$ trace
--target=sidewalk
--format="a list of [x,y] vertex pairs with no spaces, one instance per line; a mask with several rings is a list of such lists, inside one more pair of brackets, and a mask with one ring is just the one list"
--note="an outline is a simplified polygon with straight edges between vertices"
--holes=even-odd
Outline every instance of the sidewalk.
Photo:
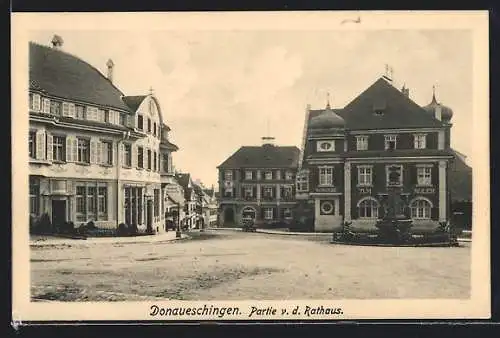
[[[321,232],[292,232],[280,230],[262,229],[257,228],[256,231],[258,233],[262,233],[280,235],[287,235],[318,236],[331,237],[333,233]],[[210,228],[207,230],[223,230],[238,231],[242,231],[241,228],[222,228],[218,227],[220,228]],[[472,242],[472,238],[463,238],[459,237],[457,240],[460,242]]]
[[[72,245],[81,245],[104,244],[123,244],[146,243],[171,242],[177,240],[175,231],[170,231],[165,233],[154,235],[147,235],[131,237],[90,237],[86,239],[76,239],[47,236],[30,236],[30,246],[38,247],[43,246]],[[189,237],[187,234],[182,234],[180,239],[184,239]]]

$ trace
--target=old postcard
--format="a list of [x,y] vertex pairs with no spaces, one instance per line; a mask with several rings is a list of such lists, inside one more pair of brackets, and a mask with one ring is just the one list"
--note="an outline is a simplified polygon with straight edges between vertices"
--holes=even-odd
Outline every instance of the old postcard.
[[489,92],[488,12],[324,12],[100,13],[25,13],[12,15],[13,227],[13,320],[18,321],[103,320],[200,321],[490,318]]

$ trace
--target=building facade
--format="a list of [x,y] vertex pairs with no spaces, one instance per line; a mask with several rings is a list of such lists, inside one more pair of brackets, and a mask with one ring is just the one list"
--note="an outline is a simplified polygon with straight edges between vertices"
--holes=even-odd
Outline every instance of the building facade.
[[449,201],[448,174],[450,162],[453,158],[450,147],[451,109],[438,103],[434,97],[429,105],[421,107],[409,98],[409,89],[404,87],[400,90],[394,87],[389,76],[383,76],[342,109],[332,109],[328,101],[325,109],[318,110],[306,109],[306,119],[297,180],[297,199],[309,213],[308,218],[313,221],[315,231],[338,231],[346,221],[354,228],[366,231],[376,230],[375,225],[378,219],[391,212],[413,218],[413,228],[434,228],[450,218]]
[[219,223],[223,226],[241,226],[244,219],[253,219],[257,226],[261,226],[280,223],[287,224],[293,220],[293,209],[295,205],[295,181],[300,150],[294,146],[280,146],[274,145],[271,138],[264,138],[264,144],[258,147],[246,146],[242,147],[226,160],[218,166],[219,175],[218,179],[219,185]]
[[217,199],[215,195],[215,190],[213,187],[209,189],[203,189],[203,195],[202,210],[204,222],[204,225],[210,227],[218,227],[218,203]]
[[158,232],[164,230],[164,193],[162,189],[161,174],[166,170],[161,160],[162,155],[169,154],[177,149],[160,150],[165,133],[159,102],[153,94],[138,96],[125,96],[113,83],[114,64],[110,59],[107,64],[108,72],[107,77],[86,62],[62,50],[62,39],[55,37],[52,48],[30,42],[29,51],[29,159],[30,214],[33,218],[47,213],[54,227],[70,221],[77,225],[93,221],[98,230],[114,232],[121,223],[135,227],[139,232]]

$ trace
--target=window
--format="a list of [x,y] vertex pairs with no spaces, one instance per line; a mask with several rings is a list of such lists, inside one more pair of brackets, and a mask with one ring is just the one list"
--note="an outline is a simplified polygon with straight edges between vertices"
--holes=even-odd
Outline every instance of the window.
[[76,105],[75,108],[76,114],[76,118],[79,119],[85,119],[85,107],[81,105]]
[[358,166],[358,185],[361,186],[368,186],[372,185],[372,170],[371,166]]
[[151,151],[149,148],[147,151],[147,169],[150,170],[151,170],[152,166],[151,159],[152,156]]
[[138,164],[138,168],[144,168],[143,162],[144,158],[144,152],[143,147],[138,147],[138,158],[137,160]]
[[64,162],[66,159],[66,153],[65,149],[66,143],[66,137],[62,136],[53,136],[52,140],[53,144],[52,143],[53,150],[52,148],[53,154],[53,161],[60,161]]
[[309,173],[306,171],[301,171],[297,176],[297,191],[302,192],[308,191],[309,189],[308,185],[309,181]]
[[428,166],[420,166],[422,167],[417,167],[417,181],[418,185],[432,185],[432,168]]
[[397,139],[397,135],[385,135],[385,150],[392,150],[396,149]]
[[81,138],[77,138],[77,162],[84,163],[90,163],[90,140]]
[[61,103],[56,101],[51,101],[50,104],[50,113],[53,115],[57,116],[61,116]]
[[110,141],[103,141],[101,146],[102,154],[101,158],[102,164],[111,165],[113,164],[113,143]]
[[274,192],[274,191],[273,187],[264,187],[263,190],[263,196],[265,199],[269,199],[273,198]]
[[101,220],[107,219],[107,187],[99,187],[98,190],[98,218]]
[[361,201],[358,205],[358,210],[360,219],[361,218],[378,218],[378,206],[379,208],[378,202],[370,198],[369,199],[365,199]]
[[232,197],[233,193],[233,189],[231,188],[225,188],[224,191],[224,196],[227,197]]
[[107,121],[106,120],[106,115],[104,110],[100,109],[98,109],[97,112],[97,121],[100,122],[104,123],[105,122],[109,122]]
[[425,149],[426,147],[426,135],[424,134],[416,134],[418,135],[414,135],[414,148],[417,149]]
[[85,221],[86,219],[86,191],[86,187],[84,186],[77,186],[76,189],[76,220],[79,221]]
[[332,139],[331,141],[318,141],[317,144],[317,151],[319,152],[323,152],[334,151],[335,149],[335,143]]
[[281,197],[286,200],[293,198],[293,190],[292,186],[283,186],[282,188],[282,192]]
[[132,165],[132,159],[131,148],[131,144],[124,144],[124,165],[128,167],[131,167]]
[[137,127],[139,130],[143,130],[143,117],[142,115],[138,115],[137,126]]
[[430,219],[431,217],[431,210],[432,206],[430,202],[424,199],[417,199],[410,204],[411,216],[412,218],[417,219]]
[[163,154],[163,171],[165,172],[169,172],[169,158],[168,154]]
[[269,220],[273,219],[273,208],[265,208],[264,211],[264,218],[267,220]]
[[390,166],[386,166],[386,173],[387,177],[386,178],[388,187],[389,186],[401,186],[403,183],[403,178],[402,165],[394,165]]
[[273,176],[272,178],[272,171],[266,171],[264,174],[265,181],[266,180],[272,180]]
[[292,180],[294,179],[293,174],[294,173],[290,171],[286,171],[285,174],[285,179],[288,180]]
[[331,167],[321,167],[323,168],[319,168],[319,185],[324,186],[332,186],[333,184],[333,168]]
[[157,155],[156,151],[154,151],[153,156],[153,169],[156,173],[157,169]]
[[95,218],[95,214],[96,198],[96,190],[97,190],[95,186],[91,186],[93,187],[87,187],[87,218]]
[[368,136],[356,136],[356,149],[359,151],[364,150],[368,150]]
[[248,180],[252,180],[253,178],[253,172],[251,171],[245,171],[245,179]]
[[36,158],[36,132],[32,131],[30,131],[29,134],[29,157],[32,158]]
[[154,122],[153,127],[153,135],[156,136],[157,134],[157,127],[156,122]]
[[232,181],[233,179],[233,175],[232,171],[226,171],[224,172],[225,178],[225,180],[228,181]]
[[119,117],[119,124],[124,126],[126,125],[126,121],[127,119],[125,114],[120,114]]
[[151,120],[152,119],[148,118],[147,125],[147,132],[150,133],[151,133]]
[[30,214],[37,215],[39,212],[39,183],[38,179],[30,178],[29,183],[29,192]]
[[286,219],[291,219],[292,217],[292,212],[290,208],[287,208],[283,209],[283,217]]
[[41,103],[41,99],[39,94],[30,94],[30,109],[34,111],[40,111]]
[[244,189],[244,193],[245,197],[253,197],[253,188],[251,187],[245,187]]

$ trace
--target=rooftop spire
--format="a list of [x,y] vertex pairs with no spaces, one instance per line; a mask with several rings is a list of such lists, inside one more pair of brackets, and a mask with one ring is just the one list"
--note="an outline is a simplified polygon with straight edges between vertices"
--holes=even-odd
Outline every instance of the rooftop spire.
[[327,92],[327,100],[326,109],[331,109],[330,102],[330,94],[331,93]]
[[154,91],[151,85],[149,89],[149,94],[152,95],[153,95]]
[[437,103],[436,97],[435,95],[436,87],[434,84],[432,87],[433,92],[432,103]]

